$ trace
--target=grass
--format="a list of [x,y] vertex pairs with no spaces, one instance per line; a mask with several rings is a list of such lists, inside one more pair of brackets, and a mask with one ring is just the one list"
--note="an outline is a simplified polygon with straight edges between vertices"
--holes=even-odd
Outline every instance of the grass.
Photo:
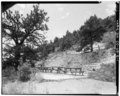
[[17,73],[14,69],[13,67],[7,67],[7,68],[2,70],[2,84],[6,84],[8,82],[13,82],[18,78],[18,74]]
[[[43,82],[45,82],[45,81],[40,74],[41,73],[37,73],[35,74],[31,74],[31,79],[28,81],[24,82],[18,79],[15,80],[17,81],[12,82],[8,82],[3,84],[2,87],[2,94],[19,95],[17,94],[34,94],[35,90],[35,89],[37,86],[39,84]],[[47,90],[46,92],[48,93]]]
[[89,78],[91,78],[104,81],[112,82],[116,82],[116,65],[112,63],[110,64],[103,64],[102,63],[101,68],[94,72],[90,72],[88,75]]

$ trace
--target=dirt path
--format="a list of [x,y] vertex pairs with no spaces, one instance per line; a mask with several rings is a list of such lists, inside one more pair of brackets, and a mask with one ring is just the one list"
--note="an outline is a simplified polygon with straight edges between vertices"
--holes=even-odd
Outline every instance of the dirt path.
[[39,76],[40,75],[41,76],[46,80],[59,80],[68,79],[72,79],[83,78],[87,78],[87,74],[82,75],[84,76],[80,75],[75,75],[77,76],[68,74],[63,74],[49,73],[39,73],[41,74],[37,73],[39,74],[35,74]]
[[[115,83],[109,82],[105,82],[97,80],[89,79],[85,76],[75,76],[59,74],[45,73],[40,73],[42,74],[37,74],[35,75],[39,76],[38,80],[34,81],[24,82],[26,83],[18,82],[18,81],[4,85],[3,90],[4,93],[9,94],[115,94],[116,92],[116,88]],[[41,77],[48,81],[40,82],[39,82],[39,78],[41,78]]]
[[50,82],[42,83],[40,87],[39,85],[39,88],[37,87],[38,90],[35,91],[39,91],[39,89],[43,90],[42,92],[53,94],[115,94],[116,92],[116,88],[114,84],[112,83],[105,82],[89,79],[82,79],[78,80],[67,80],[56,82]]

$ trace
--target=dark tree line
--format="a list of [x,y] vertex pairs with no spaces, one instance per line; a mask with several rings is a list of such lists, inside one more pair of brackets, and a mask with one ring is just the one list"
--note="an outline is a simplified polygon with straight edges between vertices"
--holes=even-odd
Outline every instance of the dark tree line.
[[90,47],[91,53],[93,50],[93,46],[94,42],[100,42],[102,39],[104,33],[108,32],[115,31],[116,27],[116,16],[114,15],[106,17],[108,18],[103,19],[99,18],[95,15],[93,16],[92,16],[87,20],[86,21],[83,26],[82,26],[77,30],[75,30],[72,32],[67,31],[65,36],[64,36],[61,38],[56,37],[53,42],[54,47],[59,47],[60,52],[61,51],[66,50],[72,47],[72,45],[77,44],[81,45],[79,46],[81,47],[77,50],[80,51],[86,46],[89,45]]
[[92,53],[93,49],[93,46],[94,42],[101,42],[103,39],[105,33],[108,32],[113,32],[111,31],[115,32],[116,26],[116,16],[114,15],[108,17],[104,19],[99,18],[95,15],[93,16],[92,16],[87,20],[86,21],[83,26],[82,26],[77,30],[73,30],[75,31],[71,32],[68,30],[67,30],[65,35],[61,38],[55,37],[54,41],[53,42],[51,41],[50,43],[46,43],[46,46],[43,48],[45,51],[46,52],[42,51],[42,54],[45,54],[41,56],[43,57],[43,58],[48,56],[48,54],[56,51],[64,51],[69,49],[74,45],[76,44],[80,46],[77,51],[81,51],[83,49],[87,46],[89,46],[88,50],[89,49],[90,49]]

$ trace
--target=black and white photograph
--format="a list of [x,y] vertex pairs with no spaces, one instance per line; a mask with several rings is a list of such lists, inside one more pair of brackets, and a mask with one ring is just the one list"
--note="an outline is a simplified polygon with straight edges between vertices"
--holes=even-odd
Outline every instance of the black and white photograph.
[[117,8],[118,2],[112,1],[104,1],[74,2],[76,1],[71,2],[67,1],[68,2],[49,2],[8,2],[2,1],[1,4],[1,51],[1,75],[1,94],[6,95],[40,95],[47,94],[45,95],[54,94],[94,94],[98,94],[102,95],[106,94],[115,95],[117,94],[118,82],[118,77],[117,79],[118,71],[118,59],[115,57],[119,57],[118,42],[116,46],[116,43],[119,38],[119,34],[117,28]]

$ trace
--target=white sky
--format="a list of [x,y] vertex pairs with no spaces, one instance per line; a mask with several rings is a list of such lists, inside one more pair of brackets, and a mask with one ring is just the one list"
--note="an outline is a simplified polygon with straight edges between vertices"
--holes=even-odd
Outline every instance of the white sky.
[[[98,4],[79,4],[81,3],[75,4],[50,4],[52,3],[48,4],[40,4],[40,8],[45,10],[48,14],[48,15],[50,18],[48,23],[47,24],[49,28],[49,30],[47,32],[46,36],[47,38],[45,39],[49,40],[53,40],[57,35],[57,37],[61,37],[66,34],[66,31],[69,30],[70,32],[74,32],[72,31],[75,30],[79,29],[81,25],[83,25],[86,20],[89,19],[90,16],[96,14],[98,17],[103,18],[104,18],[113,14],[114,14],[115,8],[116,6],[114,1],[103,1],[102,3]],[[33,4],[17,4],[11,8],[10,9],[14,11],[15,10],[19,10],[24,16],[27,12],[28,14],[32,8]]]

